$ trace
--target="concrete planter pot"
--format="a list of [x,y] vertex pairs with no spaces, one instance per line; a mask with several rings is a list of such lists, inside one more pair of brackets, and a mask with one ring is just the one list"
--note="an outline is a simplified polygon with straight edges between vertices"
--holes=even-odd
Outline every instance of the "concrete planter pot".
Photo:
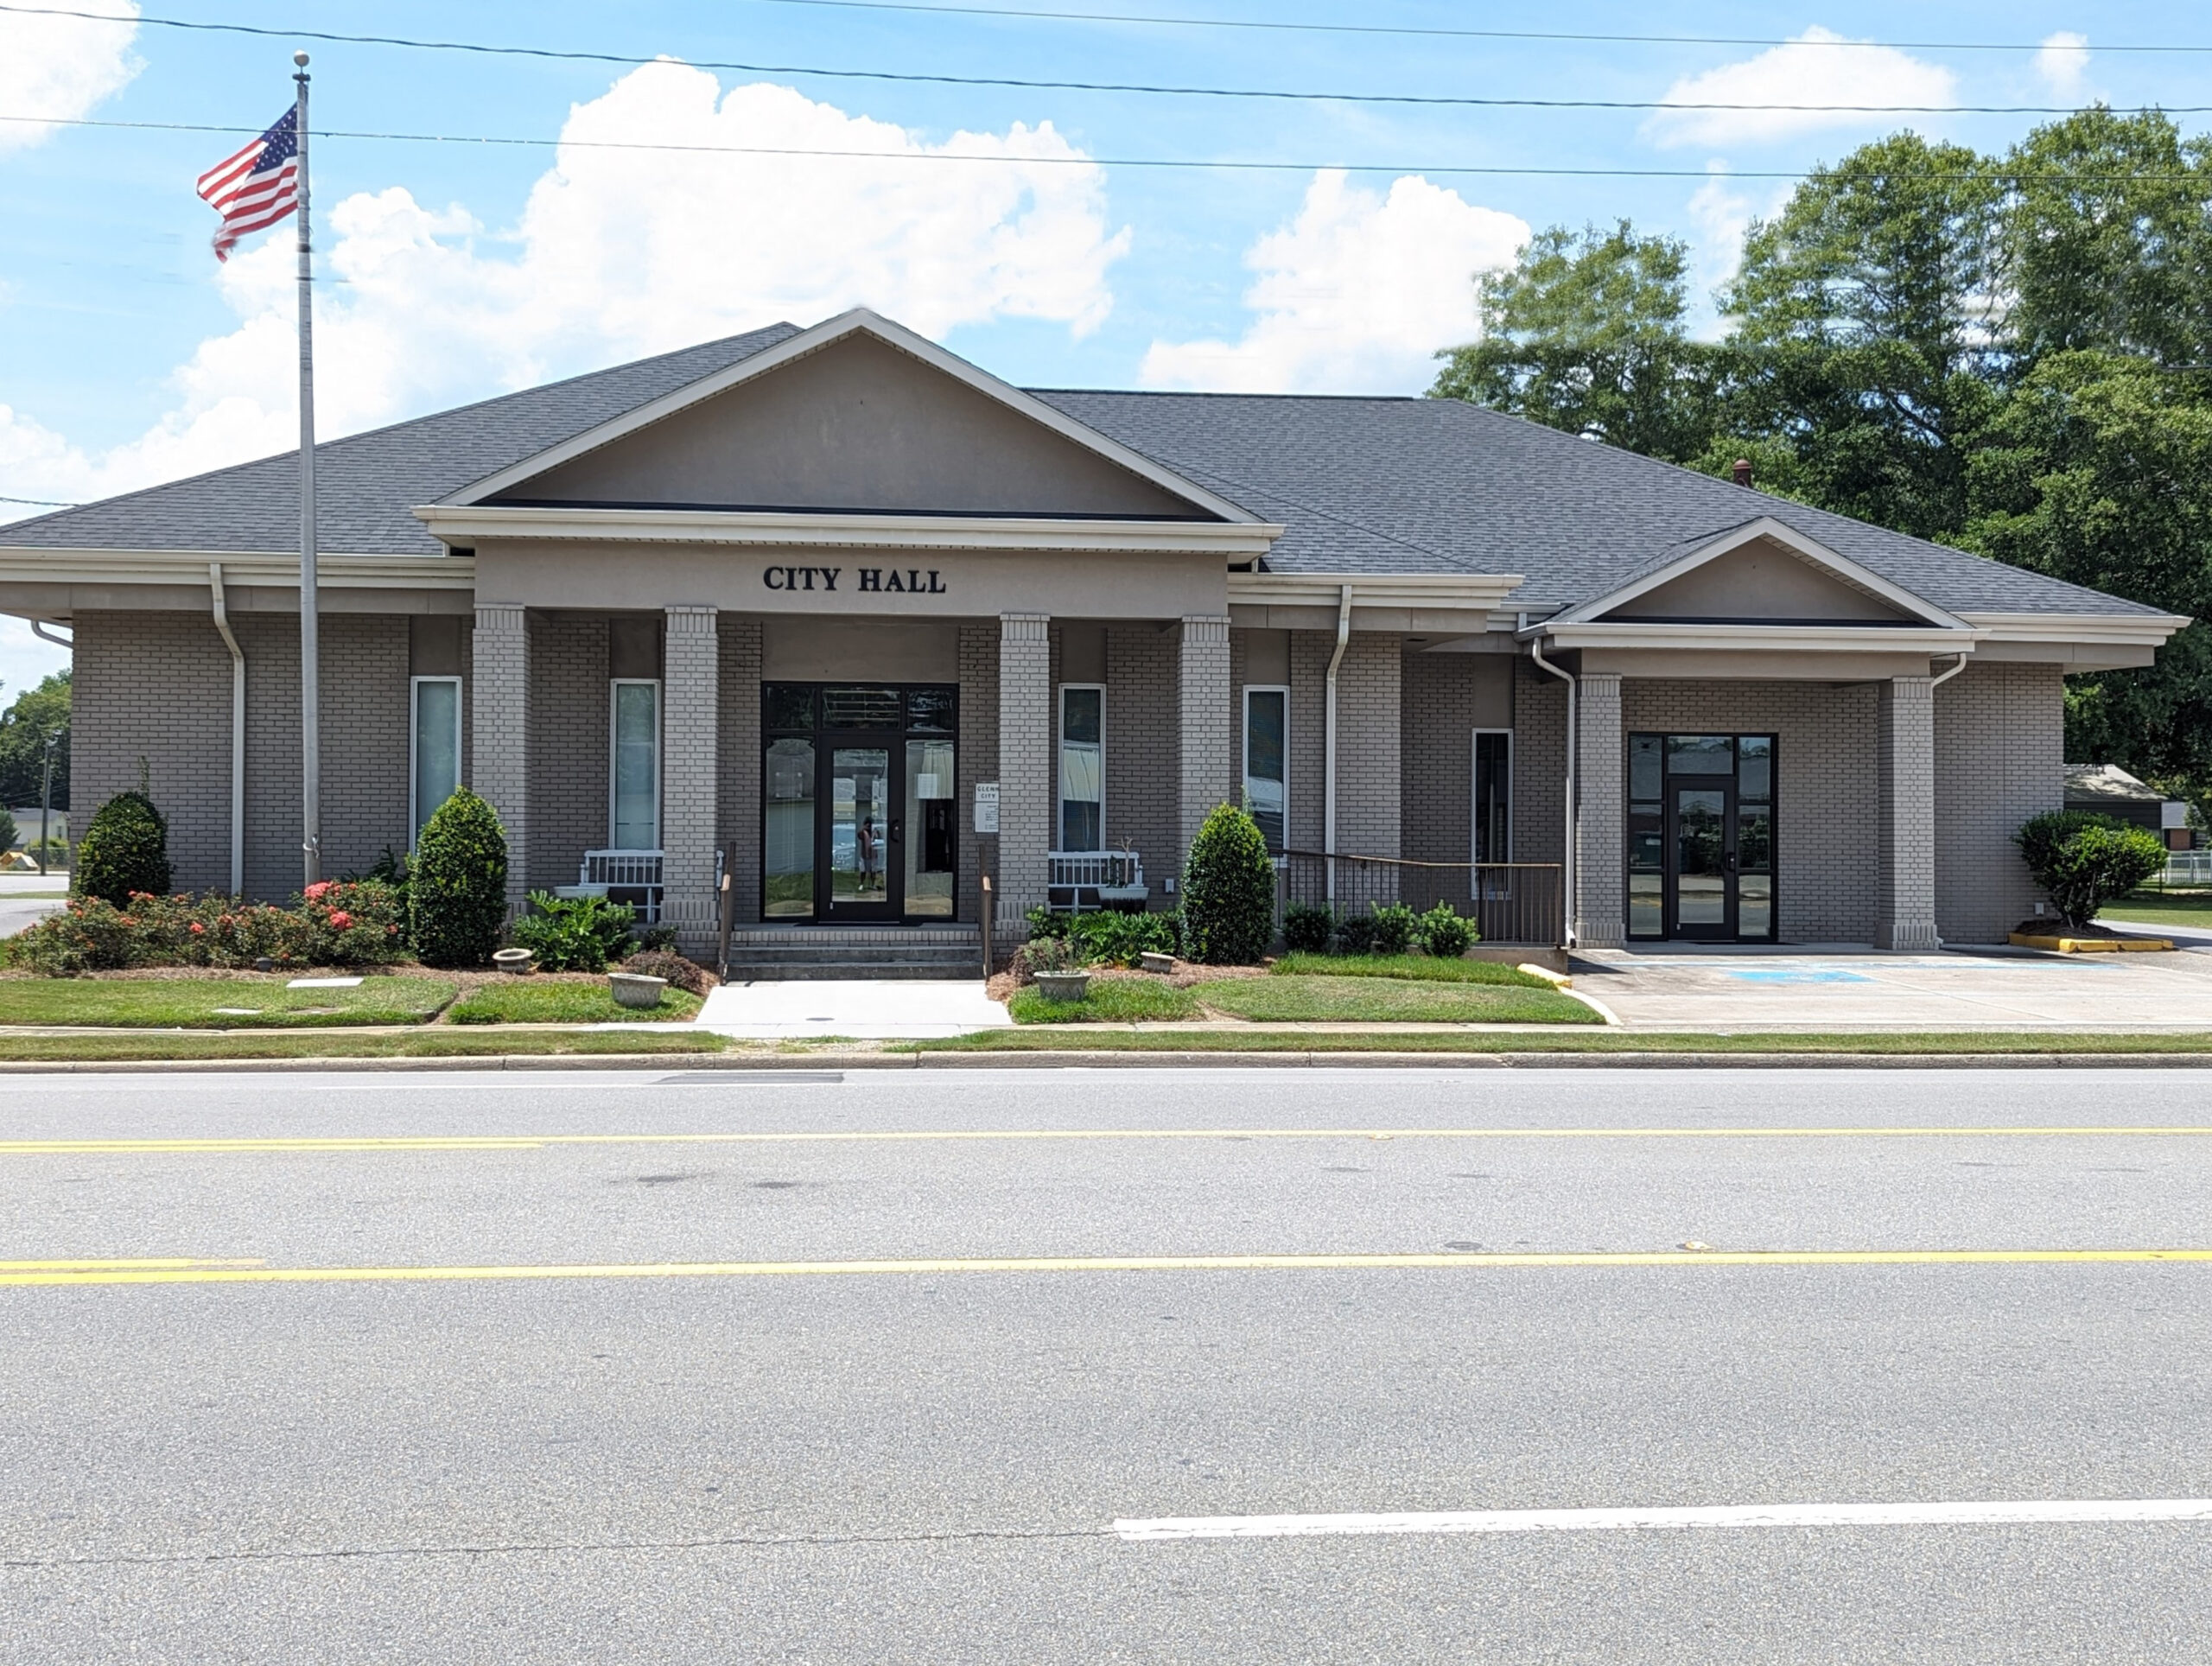
[[1045,1000],[1056,1003],[1079,1002],[1086,998],[1091,975],[1086,971],[1060,971],[1036,973],[1036,984]]
[[659,1006],[668,980],[637,974],[612,971],[607,975],[610,994],[617,1004],[628,1008],[648,1009]]
[[1140,966],[1144,972],[1165,975],[1173,973],[1174,967],[1174,958],[1172,955],[1152,951],[1144,951],[1140,954]]
[[509,948],[495,951],[493,958],[496,970],[513,975],[526,975],[534,969],[534,951],[520,948]]

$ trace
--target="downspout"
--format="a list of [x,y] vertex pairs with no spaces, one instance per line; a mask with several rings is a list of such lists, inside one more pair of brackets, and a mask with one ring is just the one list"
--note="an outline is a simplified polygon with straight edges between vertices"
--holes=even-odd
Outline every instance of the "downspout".
[[1955,656],[1955,662],[1952,667],[1932,678],[1929,684],[1931,691],[1964,670],[1970,656],[1963,652]]
[[73,649],[73,638],[54,634],[44,620],[32,620],[30,623],[35,635],[50,643]]
[[1562,932],[1564,946],[1572,947],[1575,943],[1576,816],[1577,700],[1579,684],[1575,676],[1545,659],[1539,638],[1530,639],[1531,658],[1536,665],[1567,683],[1565,804],[1562,887],[1564,894]]
[[1337,817],[1338,788],[1338,672],[1349,640],[1353,591],[1351,584],[1341,586],[1335,645],[1326,669],[1325,681],[1324,851],[1326,865],[1326,899],[1332,909],[1336,896]]
[[245,795],[246,668],[245,656],[227,620],[225,584],[220,563],[209,563],[213,620],[232,657],[232,755],[230,894],[242,896]]

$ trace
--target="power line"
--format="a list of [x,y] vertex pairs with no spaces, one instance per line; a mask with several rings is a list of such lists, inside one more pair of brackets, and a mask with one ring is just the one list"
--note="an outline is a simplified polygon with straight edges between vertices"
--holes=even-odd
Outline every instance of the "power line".
[[[2071,105],[1781,104],[1740,101],[1646,100],[1352,92],[964,75],[697,59],[681,60],[690,67],[753,74],[871,80],[906,84],[1248,100],[1369,104],[1401,106],[1586,111],[1905,115],[1923,114],[2070,115],[2079,108]],[[200,22],[143,16],[133,20],[82,10],[7,3],[0,0],[0,11],[279,39],[635,67],[665,61],[663,58],[606,53]],[[2134,106],[2114,113],[2212,114],[2212,106]]]
[[[1157,15],[1068,11],[918,3],[917,0],[753,0],[757,3],[829,9],[1046,22],[1145,25],[1251,31],[1564,43],[1749,47],[1799,46],[1873,49],[2014,53],[2039,51],[2045,43],[1936,41],[1803,40],[1770,36],[1649,35],[1469,29],[1212,18]],[[2212,54],[2212,44],[2174,43],[2097,44],[2094,51],[2111,54]]]
[[66,500],[48,500],[22,497],[0,495],[0,503],[6,503],[35,506],[56,507],[67,507],[84,506],[81,503]]
[[[1027,155],[933,150],[879,150],[775,146],[715,145],[491,135],[448,135],[355,130],[317,130],[315,139],[554,149],[574,149],[683,154],[1008,165],[1305,173],[1328,171],[1367,174],[1523,177],[1690,179],[1720,181],[1800,181],[1820,170],[1831,178],[1877,177],[1838,169],[1783,170],[1576,167],[1273,161],[1261,159],[1094,156],[1082,154]],[[1900,178],[1942,183],[1981,180],[2015,183],[2114,184],[2212,182],[2212,175],[2188,173],[2097,175],[1991,169],[1976,172],[1948,170],[1897,175]],[[0,114],[0,122],[86,128],[213,134],[225,136],[251,135],[263,130],[247,125],[130,121]]]

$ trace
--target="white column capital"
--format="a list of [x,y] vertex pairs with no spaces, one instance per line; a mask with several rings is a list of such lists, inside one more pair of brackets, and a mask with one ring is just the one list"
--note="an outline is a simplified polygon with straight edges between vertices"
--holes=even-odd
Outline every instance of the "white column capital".
[[504,634],[520,634],[526,627],[525,609],[520,603],[491,602],[478,601],[474,610],[474,627],[480,633]]
[[1043,614],[1008,613],[1000,614],[1002,642],[1047,642],[1050,615]]
[[1229,639],[1230,621],[1229,615],[1191,614],[1181,616],[1182,639],[1185,644],[1226,644]]
[[685,605],[670,605],[665,610],[667,629],[671,635],[713,635],[715,632],[718,610],[715,606]]

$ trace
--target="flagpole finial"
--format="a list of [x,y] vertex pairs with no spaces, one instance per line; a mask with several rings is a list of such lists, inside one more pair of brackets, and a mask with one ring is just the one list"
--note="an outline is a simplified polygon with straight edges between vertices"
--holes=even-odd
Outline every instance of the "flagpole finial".
[[309,61],[309,54],[304,50],[296,50],[292,59],[296,66],[304,68]]

